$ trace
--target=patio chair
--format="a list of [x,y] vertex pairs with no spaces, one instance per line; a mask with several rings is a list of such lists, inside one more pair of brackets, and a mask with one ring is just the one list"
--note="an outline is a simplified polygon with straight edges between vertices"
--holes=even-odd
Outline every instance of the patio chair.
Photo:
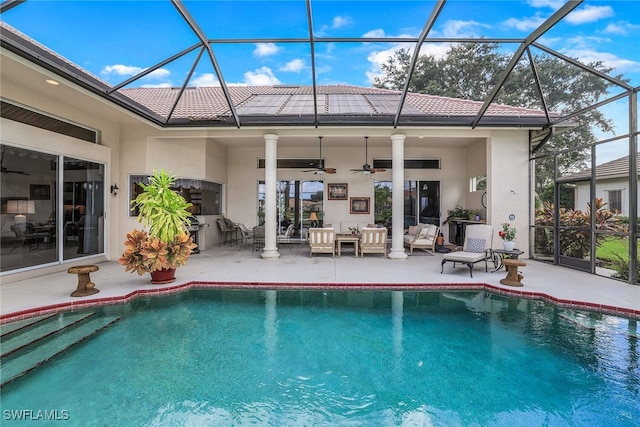
[[493,233],[493,227],[490,225],[480,224],[466,225],[464,246],[462,251],[459,251],[443,254],[441,265],[441,272],[442,274],[445,262],[454,262],[454,269],[457,262],[465,264],[469,269],[470,277],[473,277],[472,273],[475,263],[485,261],[485,272],[488,272],[488,261],[491,257],[491,253]]
[[288,245],[290,250],[293,250],[292,243],[292,238],[294,230],[295,229],[294,224],[289,224],[284,234],[276,236],[276,241],[278,245],[281,244],[286,244]]
[[332,228],[310,228],[308,234],[308,240],[310,248],[310,258],[315,253],[331,253],[333,258],[335,255],[335,230]]
[[239,231],[238,224],[234,222],[227,218],[223,218],[226,225],[229,231],[229,236],[232,240],[229,241],[231,242],[237,242],[238,232]]
[[435,252],[436,241],[440,228],[433,224],[424,224],[413,233],[404,235],[404,245],[410,247],[410,253],[412,254],[414,248],[420,249],[433,256]]
[[239,249],[242,250],[249,241],[253,239],[253,230],[248,229],[243,223],[239,223],[238,226],[238,230],[240,231],[241,235],[242,241]]
[[220,232],[219,245],[228,243],[227,241],[231,244],[233,241],[233,235],[238,229],[237,225],[229,221],[225,218],[221,218],[216,221]]
[[264,248],[265,244],[265,227],[263,226],[254,226],[253,229],[253,248],[252,252],[259,250]]
[[361,229],[360,242],[360,251],[363,257],[365,253],[377,253],[384,254],[385,259],[387,256],[387,235],[388,231],[386,228],[372,227],[365,227]]

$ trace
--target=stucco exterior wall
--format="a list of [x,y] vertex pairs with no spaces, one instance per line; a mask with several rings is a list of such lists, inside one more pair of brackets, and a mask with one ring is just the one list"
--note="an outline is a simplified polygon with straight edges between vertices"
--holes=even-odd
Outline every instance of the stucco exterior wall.
[[[604,179],[596,181],[596,191],[595,198],[601,198],[605,203],[609,203],[609,195],[608,191],[619,190],[622,192],[622,209],[621,214],[625,216],[629,216],[629,205],[630,201],[629,186],[629,180],[626,178],[616,178],[614,179]],[[576,193],[575,207],[576,209],[585,210],[590,202],[590,187],[588,182],[581,182],[576,185]],[[637,211],[640,212],[640,199],[638,199]],[[640,180],[638,180],[638,188],[640,188]]]
[[488,194],[488,223],[492,224],[495,230],[493,248],[501,248],[501,242],[497,234],[504,222],[508,223],[517,228],[516,247],[526,252],[522,257],[528,257],[529,239],[528,227],[529,223],[529,182],[528,141],[527,132],[507,130],[503,131],[494,131],[487,142]]

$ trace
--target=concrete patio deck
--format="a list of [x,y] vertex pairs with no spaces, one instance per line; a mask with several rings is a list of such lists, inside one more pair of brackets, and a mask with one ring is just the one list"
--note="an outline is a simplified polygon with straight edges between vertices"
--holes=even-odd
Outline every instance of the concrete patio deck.
[[299,287],[332,288],[339,287],[360,288],[375,286],[380,288],[409,289],[470,288],[483,289],[535,298],[543,298],[560,305],[599,311],[640,319],[640,287],[570,269],[526,259],[527,265],[520,269],[524,276],[523,287],[504,286],[499,283],[507,274],[504,270],[493,272],[489,263],[489,272],[485,272],[483,263],[477,263],[471,279],[467,266],[458,264],[455,270],[450,262],[446,264],[441,275],[441,253],[431,256],[418,250],[404,260],[385,259],[382,255],[367,255],[363,258],[354,258],[353,253],[334,258],[327,254],[310,256],[307,244],[294,244],[292,250],[285,246],[280,249],[280,259],[263,259],[249,247],[240,250],[238,246],[220,246],[191,256],[188,265],[178,269],[175,282],[168,285],[152,285],[148,276],[125,273],[124,268],[115,261],[97,264],[100,270],[90,275],[100,292],[92,296],[75,298],[70,296],[77,284],[78,276],[62,272],[0,286],[0,323],[47,312],[126,301],[139,295],[175,292],[190,286],[262,286],[266,288]]

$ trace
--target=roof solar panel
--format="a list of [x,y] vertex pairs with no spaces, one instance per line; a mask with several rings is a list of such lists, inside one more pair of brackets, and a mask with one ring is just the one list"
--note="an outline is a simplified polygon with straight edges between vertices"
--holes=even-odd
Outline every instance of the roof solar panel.
[[[366,97],[379,114],[396,114],[400,101],[400,94],[367,94]],[[414,107],[405,102],[402,111],[403,114],[424,114]]]
[[[290,97],[286,104],[282,109],[280,113],[284,115],[311,115],[315,113],[313,106],[313,95],[309,94],[297,94]],[[324,112],[324,95],[318,95],[317,99],[318,113],[321,114]]]
[[364,96],[356,94],[328,94],[328,114],[356,114],[371,115],[375,113]]
[[238,114],[245,115],[276,115],[280,109],[287,101],[290,95],[262,95],[256,95],[244,105],[238,107],[237,110]]

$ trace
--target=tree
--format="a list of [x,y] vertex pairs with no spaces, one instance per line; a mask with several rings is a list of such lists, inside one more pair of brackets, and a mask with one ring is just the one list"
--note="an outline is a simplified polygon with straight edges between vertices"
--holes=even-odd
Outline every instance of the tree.
[[[424,55],[419,57],[409,85],[409,91],[419,93],[480,101],[484,101],[494,88],[497,81],[511,59],[512,53],[503,52],[497,44],[484,42],[453,44],[443,58]],[[612,83],[565,61],[544,53],[534,56],[534,61],[549,112],[565,114],[582,109],[603,99],[611,87]],[[555,136],[546,144],[545,151],[551,153],[567,150],[559,159],[558,165],[561,175],[572,173],[589,166],[585,163],[591,153],[586,147],[596,141],[594,129],[610,133],[613,129],[612,122],[596,109],[577,116],[578,127]],[[524,54],[495,98],[494,103],[537,109],[543,108],[528,58]],[[412,55],[407,49],[400,49],[381,68],[385,75],[374,80],[373,86],[386,89],[403,90]],[[537,169],[542,175],[536,181],[538,191],[553,182],[552,157],[537,161],[549,163]],[[586,65],[600,72],[607,74],[613,70],[599,62],[594,62]]]

